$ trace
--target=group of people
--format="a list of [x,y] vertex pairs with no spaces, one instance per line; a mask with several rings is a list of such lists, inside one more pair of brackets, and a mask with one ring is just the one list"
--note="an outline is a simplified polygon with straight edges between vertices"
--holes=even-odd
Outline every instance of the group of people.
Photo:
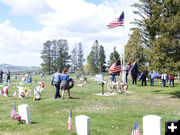
[[[149,75],[150,82],[150,86],[154,86],[154,76],[152,72],[151,71],[148,75],[148,71],[146,69],[144,72],[140,74],[139,78],[138,78],[138,74],[134,75],[132,75],[132,82],[133,84],[137,84],[137,78],[140,80],[141,78],[142,82],[142,86],[145,85],[146,87],[147,83],[146,80]],[[169,86],[171,87],[172,85],[174,88],[174,74],[170,74],[170,75],[163,73],[162,75],[161,73],[162,87],[164,87],[167,85],[165,84],[169,82]]]
[[169,82],[169,86],[171,86],[171,83],[174,88],[174,75],[172,74],[169,75],[165,73],[164,72],[161,76],[162,83],[162,87],[165,87],[166,86],[166,82],[170,81]]
[[[68,69],[64,69],[63,73],[61,75],[60,70],[59,68],[57,71],[57,72],[52,75],[51,84],[52,86],[53,84],[56,88],[55,97],[53,98],[57,99],[59,98],[64,99],[64,94],[66,90],[67,90],[69,98],[72,99],[71,95],[70,94],[70,88],[69,83],[70,79],[68,73]],[[62,91],[62,98],[59,92],[60,88]]]
[[[3,83],[3,77],[4,73],[2,69],[1,68],[0,75],[0,83]],[[8,72],[6,74],[7,77],[6,82],[9,83],[10,83],[10,76],[11,74],[9,69]]]

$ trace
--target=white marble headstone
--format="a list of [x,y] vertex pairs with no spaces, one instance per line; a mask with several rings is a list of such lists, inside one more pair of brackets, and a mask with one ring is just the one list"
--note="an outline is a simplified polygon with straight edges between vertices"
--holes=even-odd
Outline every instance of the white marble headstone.
[[84,115],[80,115],[75,117],[75,122],[77,135],[89,135],[89,117]]
[[143,119],[143,135],[162,135],[162,121],[161,117],[154,115],[146,115],[148,116],[144,116]]
[[24,87],[18,87],[19,93],[19,98],[22,98],[21,94],[20,96],[21,92],[24,92]]
[[29,106],[26,104],[21,104],[23,105],[19,105],[18,108],[18,112],[21,117],[21,119],[26,121],[26,124],[29,124],[30,122],[30,115]]

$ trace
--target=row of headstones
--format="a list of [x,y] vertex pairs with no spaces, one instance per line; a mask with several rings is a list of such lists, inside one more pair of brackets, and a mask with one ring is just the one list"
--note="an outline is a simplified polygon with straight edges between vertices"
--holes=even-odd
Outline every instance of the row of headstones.
[[[154,115],[148,115],[143,117],[143,135],[162,135],[162,118],[158,116]],[[78,135],[88,135],[90,134],[89,125],[89,117],[84,115],[78,115],[80,116],[76,116],[75,119],[76,131]],[[19,115],[21,116],[22,120],[25,120],[27,125],[28,124],[30,123],[30,117],[29,106],[25,104],[21,105],[19,105],[18,108]]]

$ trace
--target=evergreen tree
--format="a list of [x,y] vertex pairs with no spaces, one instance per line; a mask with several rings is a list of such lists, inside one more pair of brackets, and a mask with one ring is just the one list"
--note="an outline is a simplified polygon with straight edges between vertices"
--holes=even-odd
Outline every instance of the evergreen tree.
[[66,66],[68,69],[69,65],[69,61],[70,57],[68,53],[68,45],[66,40],[62,40],[63,39],[59,40],[47,41],[43,44],[43,49],[41,54],[42,54],[41,58],[43,59],[43,63],[41,64],[43,71],[48,71],[48,74],[52,74],[51,73],[56,71],[59,67],[61,70],[64,69]]
[[66,40],[62,39],[61,39],[57,41],[58,47],[57,52],[58,52],[57,67],[61,69],[62,70],[65,68],[69,68],[70,67],[69,62],[70,64],[70,55],[68,53],[68,42]]
[[83,55],[83,51],[82,44],[80,43],[78,43],[77,52],[77,68],[80,70],[84,69],[83,68],[83,64],[84,60]]
[[97,40],[93,43],[92,49],[89,55],[88,56],[87,60],[89,65],[90,65],[91,68],[93,73],[98,73],[99,59],[99,44]]
[[139,15],[143,18],[140,20],[135,20],[134,24],[137,24],[138,28],[141,32],[142,37],[143,41],[143,44],[146,48],[148,57],[147,58],[150,67],[156,70],[169,73],[172,72],[177,71],[177,67],[180,59],[180,2],[177,0],[165,0],[167,1],[157,0],[148,1],[146,0],[140,0],[141,4],[134,4],[134,6],[138,8],[139,11],[134,12]]
[[108,63],[108,67],[109,67],[118,60],[120,60],[120,56],[118,52],[116,51],[116,47],[114,47],[114,49],[112,53],[110,54]]
[[101,44],[100,46],[99,50],[100,48],[99,53],[99,62],[100,72],[105,72],[106,70],[106,64],[105,66],[106,62],[106,60],[105,62],[106,58],[104,48]]
[[127,44],[125,47],[125,59],[127,64],[129,61],[134,62],[136,61],[137,62],[139,67],[144,66],[145,66],[145,62],[146,62],[145,58],[144,49],[142,46],[142,42],[140,32],[138,29],[134,29],[133,33],[131,34]]
[[70,67],[72,72],[76,72],[75,71],[77,68],[77,47],[75,46],[72,51],[71,54],[71,67]]
[[44,71],[48,71],[48,74],[52,73],[51,72],[52,63],[51,58],[52,58],[51,55],[52,55],[51,50],[51,41],[45,41],[47,42],[43,43],[43,49],[41,53],[43,55],[41,57],[43,61],[42,65],[41,63],[42,69]]

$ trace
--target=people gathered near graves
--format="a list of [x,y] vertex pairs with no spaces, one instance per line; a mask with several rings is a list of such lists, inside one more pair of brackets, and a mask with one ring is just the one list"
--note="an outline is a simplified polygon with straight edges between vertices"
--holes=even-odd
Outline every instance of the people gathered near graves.
[[111,75],[112,77],[112,81],[115,82],[116,82],[116,73],[112,73]]
[[141,76],[142,82],[142,87],[143,85],[147,86],[146,77],[147,79],[148,71],[146,70],[144,70],[142,74],[142,78]]
[[162,87],[165,87],[166,85],[167,74],[163,73],[161,76],[162,83]]
[[6,75],[7,77],[7,81],[6,79],[7,83],[10,83],[10,73],[11,75],[10,71],[9,69]]
[[0,83],[4,82],[3,81],[3,74],[4,74],[1,68],[0,75]]
[[137,84],[137,80],[139,72],[137,62],[135,62],[132,67],[130,71],[131,71],[132,80],[132,84]]
[[170,74],[169,80],[170,78],[169,85],[171,88],[171,82],[173,87],[174,87],[174,74]]
[[151,71],[149,74],[150,82],[150,86],[154,86],[154,82],[153,73]]
[[64,69],[63,74],[61,76],[61,82],[62,80],[61,85],[62,95],[62,99],[64,99],[64,95],[66,89],[67,90],[69,98],[71,99],[72,98],[70,94],[69,80],[68,69]]
[[61,97],[60,92],[59,94],[61,80],[61,76],[60,69],[58,69],[56,73],[53,74],[51,81],[51,85],[54,85],[56,88],[55,97],[54,98],[56,99]]

